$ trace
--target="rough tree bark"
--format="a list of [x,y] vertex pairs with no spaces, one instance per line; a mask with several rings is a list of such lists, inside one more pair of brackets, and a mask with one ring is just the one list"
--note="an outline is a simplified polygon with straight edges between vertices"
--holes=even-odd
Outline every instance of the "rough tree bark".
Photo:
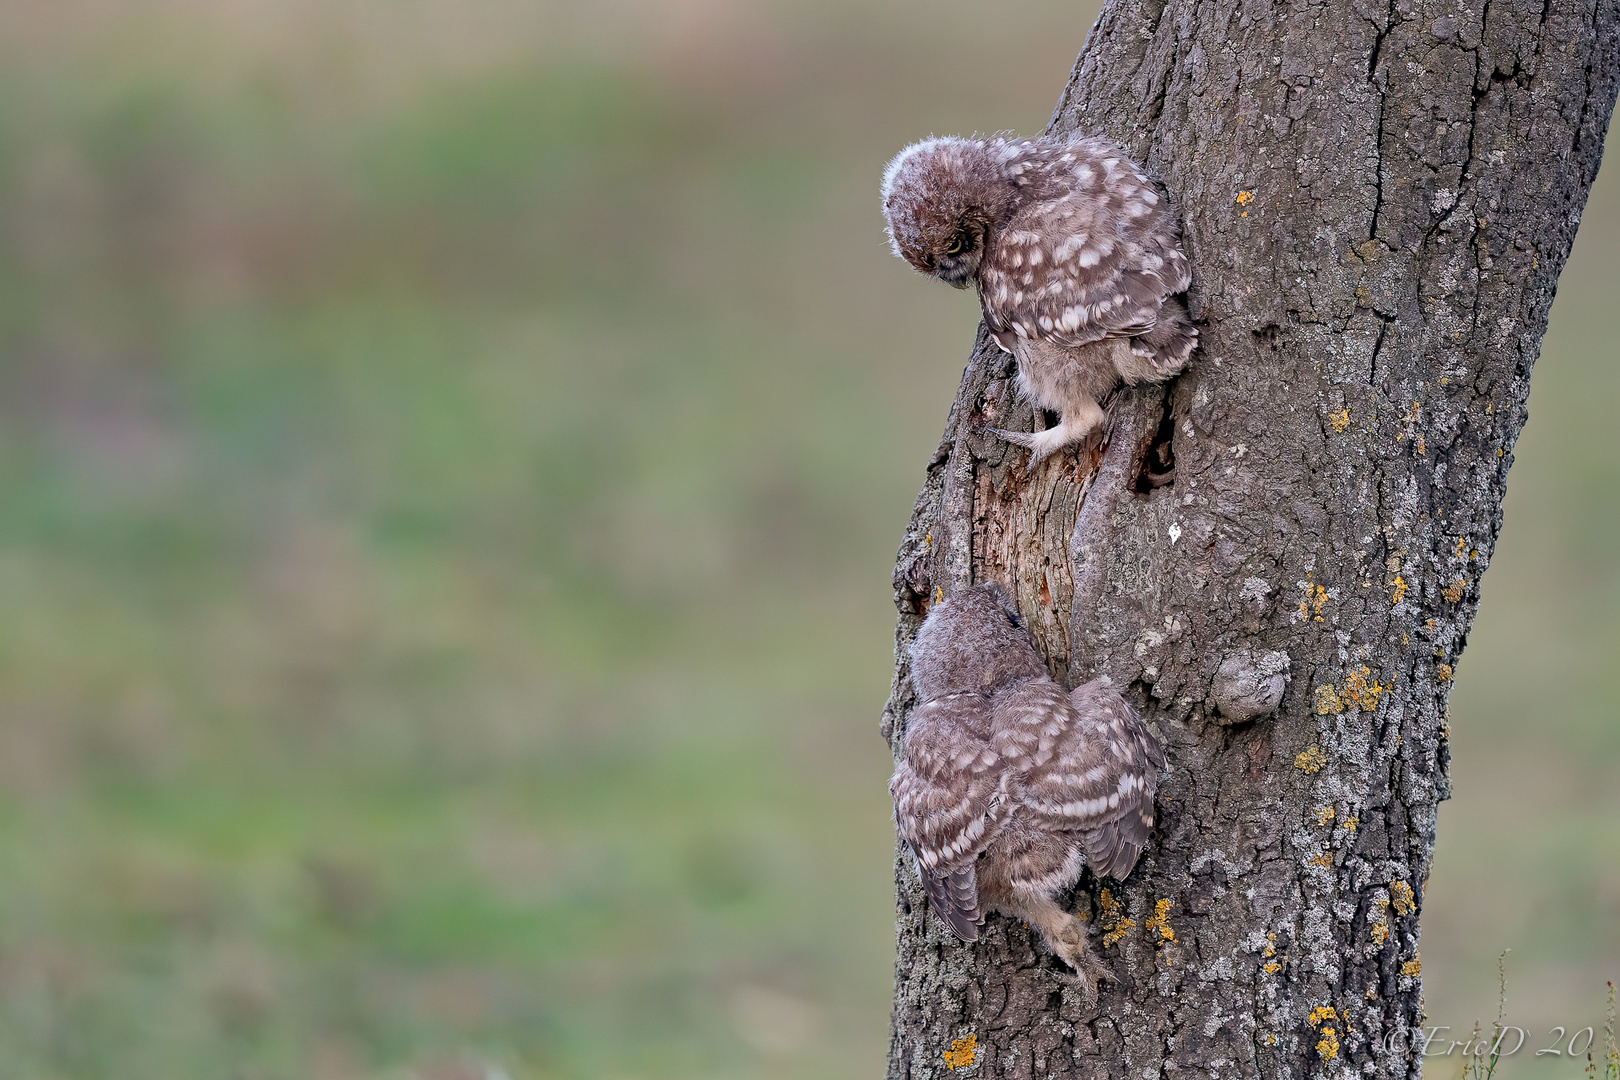
[[1079,58],[1048,130],[1102,134],[1126,146],[1160,176],[1181,215],[1195,274],[1190,303],[1204,335],[1189,371],[1169,386],[1123,392],[1113,404],[1113,434],[1025,473],[1026,455],[981,430],[1035,422],[1013,389],[1013,367],[981,330],[897,558],[897,664],[882,731],[897,748],[913,701],[905,650],[931,602],[976,580],[999,579],[1011,587],[1055,674],[1070,684],[1108,673],[1165,738],[1169,759],[1155,839],[1126,883],[1082,879],[1070,908],[1091,915],[1094,946],[1121,978],[1088,1007],[1024,925],[993,915],[978,945],[957,943],[928,912],[908,859],[897,859],[898,954],[889,1077],[1065,1077],[1418,1075],[1409,1029],[1420,1024],[1418,926],[1439,801],[1447,797],[1447,693],[1501,522],[1504,485],[1555,287],[1596,173],[1620,72],[1620,1],[1490,0],[1472,10],[1447,0],[1225,3],[1220,0],[1109,0]]

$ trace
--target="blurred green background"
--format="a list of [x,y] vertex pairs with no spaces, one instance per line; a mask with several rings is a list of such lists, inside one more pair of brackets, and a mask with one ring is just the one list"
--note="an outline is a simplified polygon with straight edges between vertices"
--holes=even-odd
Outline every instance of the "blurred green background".
[[[875,731],[891,665],[890,561],[972,339],[975,305],[910,273],[887,253],[875,193],[883,161],[924,133],[1042,127],[1092,18],[1087,6],[619,0],[587,7],[451,0],[23,0],[0,7],[0,1078],[677,1078],[877,1076],[885,1049],[892,953],[888,756]],[[1495,1011],[1495,955],[1510,945],[1509,1018],[1533,1026],[1601,1022],[1602,979],[1620,975],[1620,733],[1613,676],[1620,653],[1620,478],[1610,426],[1620,367],[1599,313],[1614,302],[1620,187],[1611,168],[1593,198],[1540,366],[1501,543],[1451,709],[1457,798],[1444,808],[1423,946],[1430,1017],[1461,1026]]]

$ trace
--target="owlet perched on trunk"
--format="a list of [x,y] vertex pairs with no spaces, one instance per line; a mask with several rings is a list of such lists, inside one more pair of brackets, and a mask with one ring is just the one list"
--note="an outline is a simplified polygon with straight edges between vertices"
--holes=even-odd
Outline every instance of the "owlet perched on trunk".
[[907,147],[887,166],[881,190],[893,251],[918,270],[959,288],[976,285],[987,327],[1000,346],[1016,357],[1021,390],[1042,408],[1061,411],[1059,426],[1033,434],[990,429],[994,434],[1032,450],[1031,468],[1053,452],[1082,439],[1106,418],[1097,400],[1120,383],[1157,382],[1181,372],[1198,339],[1180,298],[1192,280],[1188,261],[1180,247],[1177,225],[1159,188],[1119,147],[1100,139],[933,138]]
[[930,610],[912,645],[912,679],[921,702],[905,728],[904,750],[890,783],[899,833],[913,854],[930,906],[963,941],[976,941],[987,909],[1022,918],[1038,930],[1051,950],[1074,969],[1087,993],[1105,972],[1090,955],[1084,923],[1058,905],[1056,897],[1076,882],[1086,864],[1099,876],[1125,877],[1134,866],[1152,828],[1162,749],[1138,715],[1104,677],[1066,692],[1053,681],[1001,585],[987,583],[959,593]]

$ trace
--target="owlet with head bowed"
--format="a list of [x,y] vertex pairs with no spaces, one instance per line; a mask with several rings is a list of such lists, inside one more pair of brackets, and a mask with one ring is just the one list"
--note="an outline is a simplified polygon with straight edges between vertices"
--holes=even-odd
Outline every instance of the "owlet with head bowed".
[[1091,992],[1096,977],[1108,974],[1091,957],[1084,924],[1057,902],[1088,864],[1098,877],[1124,878],[1133,868],[1152,831],[1159,769],[1166,763],[1160,744],[1130,705],[1104,677],[1067,691],[1053,681],[1001,585],[987,584],[962,591],[932,608],[911,646],[913,684],[921,702],[907,721],[902,752],[890,783],[898,831],[911,852],[931,908],[959,938],[976,942],[988,909],[1022,918],[1038,931],[1050,949],[1075,970],[1083,987]]
[[1160,382],[1182,371],[1199,336],[1180,298],[1192,279],[1174,218],[1160,189],[1119,147],[1096,137],[1067,142],[1050,138],[951,138],[929,139],[906,148],[888,165],[882,185],[883,207],[894,252],[918,270],[960,288],[976,286],[988,329],[1000,346],[1016,358],[1022,392],[1043,408],[1061,412],[1059,426],[1034,433],[989,430],[1032,451],[1031,467],[1064,446],[1080,441],[1106,418],[1098,401],[1120,383]]

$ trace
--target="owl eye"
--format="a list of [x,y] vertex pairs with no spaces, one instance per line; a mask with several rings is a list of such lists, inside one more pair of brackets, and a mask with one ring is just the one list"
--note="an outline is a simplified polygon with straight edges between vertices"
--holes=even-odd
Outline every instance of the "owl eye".
[[958,233],[951,241],[945,252],[945,254],[954,256],[960,254],[966,246],[966,239],[964,235]]

